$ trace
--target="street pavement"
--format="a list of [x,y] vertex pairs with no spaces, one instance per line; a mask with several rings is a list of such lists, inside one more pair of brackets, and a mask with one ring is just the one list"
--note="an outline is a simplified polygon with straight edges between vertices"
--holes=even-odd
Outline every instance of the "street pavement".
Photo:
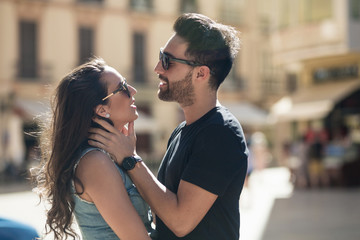
[[289,171],[285,168],[280,167],[278,168],[270,168],[259,171],[253,171],[249,179],[246,188],[245,186],[240,198],[240,214],[241,218],[240,235],[240,240],[264,240],[261,238],[266,227],[274,204],[276,199],[290,197],[293,191],[293,187],[289,180],[290,176]]
[[319,190],[303,191],[296,190],[291,198],[276,200],[271,212],[269,220],[263,234],[263,240],[277,240],[281,239],[302,240],[360,240],[360,189],[321,189]]
[[294,189],[289,182],[290,172],[283,168],[271,168],[260,172],[255,172],[250,180],[249,189],[244,191],[241,201],[248,200],[248,208],[243,203],[241,210],[242,215],[241,236],[241,240],[341,240],[360,240],[360,188],[340,188]]
[[[360,188],[344,189],[294,190],[289,181],[289,173],[287,169],[281,168],[270,168],[254,172],[250,177],[248,186],[244,189],[240,201],[241,227],[240,232],[241,240],[296,240],[300,239],[315,240],[337,240],[341,239],[348,240],[360,240]],[[44,232],[45,214],[45,204],[39,203],[39,199],[35,193],[31,192],[29,187],[12,187],[6,194],[3,185],[0,189],[0,217],[5,217],[28,224],[36,228],[39,233]],[[44,240],[51,240],[52,236],[47,236]]]

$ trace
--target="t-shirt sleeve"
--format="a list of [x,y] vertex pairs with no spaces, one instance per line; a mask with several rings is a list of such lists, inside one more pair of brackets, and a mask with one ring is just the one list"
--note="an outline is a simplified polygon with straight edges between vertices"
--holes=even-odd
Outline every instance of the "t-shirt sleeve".
[[189,182],[217,195],[221,196],[225,191],[231,182],[237,174],[244,174],[247,162],[247,151],[244,137],[236,134],[224,126],[212,125],[201,131],[194,142],[192,154],[191,155],[187,166],[182,176],[182,180]]

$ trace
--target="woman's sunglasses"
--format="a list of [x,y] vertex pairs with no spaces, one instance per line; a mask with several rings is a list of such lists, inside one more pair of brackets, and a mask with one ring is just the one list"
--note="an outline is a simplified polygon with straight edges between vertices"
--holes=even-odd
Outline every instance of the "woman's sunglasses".
[[194,67],[197,66],[202,66],[205,64],[196,63],[198,62],[190,61],[186,60],[172,57],[167,54],[164,51],[163,53],[163,48],[160,49],[159,59],[161,62],[162,66],[164,70],[168,70],[169,68],[170,61],[178,62],[180,63],[189,65]]
[[126,95],[130,98],[131,97],[131,93],[130,92],[125,78],[124,81],[119,84],[119,88],[118,88],[114,91],[102,99],[102,101],[103,101],[109,98],[119,92],[123,92],[127,94]]

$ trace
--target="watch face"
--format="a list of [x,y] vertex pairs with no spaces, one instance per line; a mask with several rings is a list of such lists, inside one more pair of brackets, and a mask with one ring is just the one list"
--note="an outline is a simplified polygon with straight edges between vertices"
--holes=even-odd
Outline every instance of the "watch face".
[[136,161],[133,157],[128,157],[124,159],[122,165],[124,169],[129,170],[133,169],[135,167]]

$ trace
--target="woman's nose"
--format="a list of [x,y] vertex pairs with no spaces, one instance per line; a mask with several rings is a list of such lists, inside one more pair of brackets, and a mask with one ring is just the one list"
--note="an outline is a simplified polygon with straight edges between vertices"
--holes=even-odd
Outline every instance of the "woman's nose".
[[130,92],[131,97],[132,96],[134,96],[137,92],[136,88],[132,87],[134,86],[128,85],[128,88]]

